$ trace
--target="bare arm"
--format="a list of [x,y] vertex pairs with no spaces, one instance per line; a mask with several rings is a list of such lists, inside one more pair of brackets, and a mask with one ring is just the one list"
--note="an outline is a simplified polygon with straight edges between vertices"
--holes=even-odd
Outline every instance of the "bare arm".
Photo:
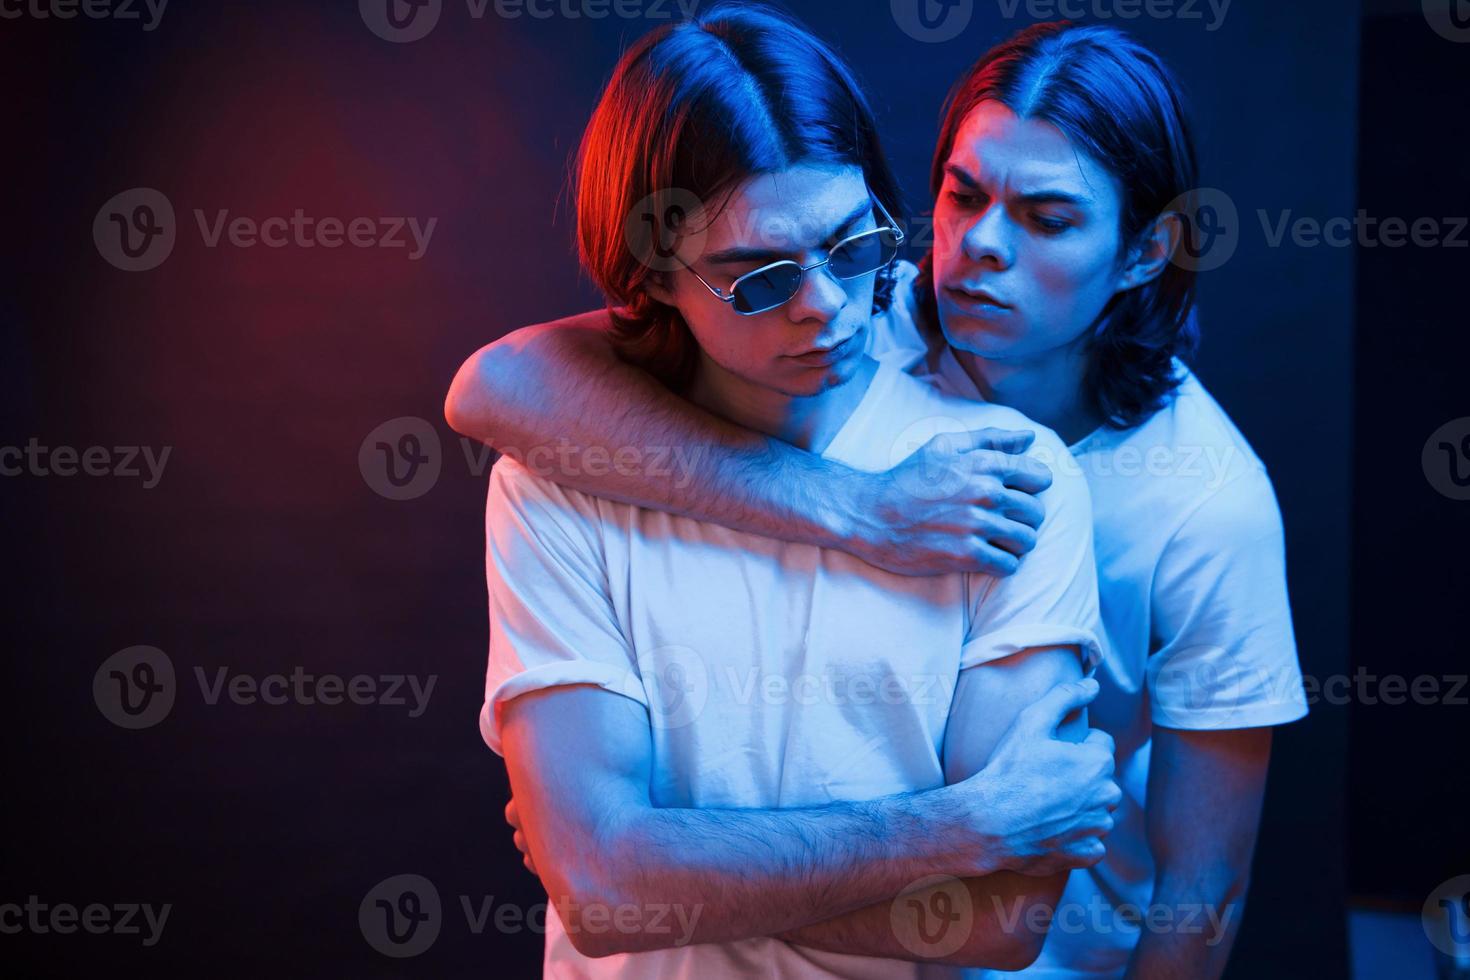
[[[1008,872],[944,882],[850,914],[779,935],[790,942],[836,952],[1017,971],[1031,964],[1042,950],[1051,914],[1065,887],[1066,871],[1036,878]],[[982,770],[1023,707],[1040,702],[1053,686],[1081,678],[1081,667],[1074,647],[1029,650],[961,672],[945,738],[946,782],[958,783]],[[1078,711],[1064,719],[1051,718],[1056,738],[1079,743],[1089,736],[1084,712]],[[1111,742],[1099,731],[1096,783],[1106,782],[1109,802],[1117,789],[1111,785]],[[1100,811],[1102,834],[1111,828],[1111,817]],[[1081,782],[1073,787],[1080,796],[1091,788]]]
[[[618,359],[609,341],[607,312],[599,311],[520,329],[474,353],[458,371],[445,402],[446,421],[457,431],[522,461],[537,475],[597,496],[692,517],[751,533],[848,551],[879,567],[903,574],[934,574],[961,570],[1006,576],[1032,547],[1044,512],[1033,496],[1051,484],[1045,465],[1019,454],[1030,442],[1023,434],[984,430],[967,446],[931,443],[898,469],[878,474],[863,473],[723,420],[671,392],[647,373]],[[917,474],[921,485],[957,485],[958,491],[942,499],[925,499],[910,492]],[[940,479],[951,470],[962,474],[958,480]]]
[[1272,733],[1269,727],[1232,730],[1189,731],[1155,727],[1147,794],[1147,834],[1156,864],[1153,910],[1160,925],[1145,924],[1125,977],[1132,980],[1179,977],[1218,978],[1223,974],[1242,915],[1262,804]]
[[[985,821],[993,788],[983,773],[956,786],[812,808],[703,810],[653,807],[648,796],[652,751],[647,710],[632,700],[588,685],[572,685],[531,692],[505,704],[502,735],[511,786],[523,817],[525,843],[574,946],[589,957],[769,935],[833,917],[893,897],[930,873],[966,877],[998,870],[1001,850]],[[1062,710],[1074,710],[1090,700],[1096,690],[1067,684],[1056,699]],[[656,928],[655,916],[673,907],[690,925],[684,935]]]

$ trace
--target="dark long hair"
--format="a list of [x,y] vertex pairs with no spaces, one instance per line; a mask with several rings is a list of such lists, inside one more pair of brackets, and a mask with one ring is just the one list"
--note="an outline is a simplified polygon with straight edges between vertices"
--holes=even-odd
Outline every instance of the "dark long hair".
[[[784,14],[756,5],[716,6],[693,19],[654,30],[631,46],[620,59],[583,136],[577,163],[577,233],[581,262],[609,299],[616,345],[623,357],[642,366],[676,390],[688,383],[696,363],[697,344],[677,310],[650,297],[643,285],[659,273],[633,252],[624,225],[636,205],[673,190],[707,203],[726,199],[747,177],[784,170],[801,163],[851,165],[862,169],[870,190],[897,221],[905,221],[897,184],[880,144],[873,114],[850,69],[832,50]],[[886,309],[894,287],[890,269],[875,282],[875,312]]]
[[[1060,21],[1030,26],[985,53],[958,82],[948,98],[931,174],[931,191],[937,199],[944,177],[944,168],[965,118],[981,101],[996,100],[1020,117],[1049,122],[1121,181],[1123,192],[1120,236],[1126,248],[1136,244],[1158,216],[1197,187],[1196,155],[1179,82],[1157,56],[1117,28]],[[1195,271],[1171,261],[1154,281],[1115,295],[1094,325],[1088,341],[1088,365],[1084,383],[1094,407],[1113,428],[1129,428],[1142,422],[1163,405],[1178,384],[1173,357],[1193,354],[1199,339],[1194,317]],[[923,260],[916,290],[922,317],[938,327],[931,253]]]

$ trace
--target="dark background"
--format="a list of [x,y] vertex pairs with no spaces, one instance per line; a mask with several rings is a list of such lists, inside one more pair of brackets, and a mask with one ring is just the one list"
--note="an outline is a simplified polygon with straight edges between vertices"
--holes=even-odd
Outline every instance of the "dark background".
[[[582,127],[621,48],[654,21],[476,17],[452,0],[429,37],[395,45],[370,32],[353,3],[175,4],[152,32],[131,20],[0,19],[5,145],[0,445],[173,447],[158,487],[119,477],[0,478],[6,597],[7,808],[0,902],[174,904],[158,946],[121,936],[0,935],[0,959],[41,977],[104,965],[123,974],[206,970],[214,975],[536,975],[541,935],[470,929],[459,896],[529,907],[545,898],[511,846],[504,769],[476,732],[486,649],[482,516],[485,472],[441,419],[442,395],[462,358],[510,328],[599,305],[572,252],[565,169]],[[1293,603],[1304,671],[1319,678],[1352,671],[1447,674],[1465,671],[1466,508],[1432,489],[1419,462],[1428,434],[1469,410],[1461,285],[1470,251],[1270,246],[1257,216],[1467,215],[1464,96],[1470,48],[1433,34],[1415,2],[1281,4],[1235,0],[1219,30],[1180,18],[1124,22],[1181,74],[1194,103],[1205,184],[1228,192],[1240,214],[1235,256],[1202,279],[1200,375],[1269,465],[1285,515]],[[1463,708],[1318,705],[1306,721],[1280,729],[1250,901],[1232,977],[1347,976],[1346,900],[1416,910],[1437,882],[1468,871]],[[926,176],[943,92],[984,47],[1032,21],[981,0],[959,40],[922,44],[897,29],[886,0],[807,2],[787,5],[855,64],[874,100],[912,209],[927,210]],[[422,260],[393,249],[206,248],[192,213],[208,214],[439,218]],[[435,676],[428,711],[413,719],[405,706],[207,704],[193,671]],[[376,953],[357,926],[358,905],[378,881],[405,872],[430,878],[444,901],[443,930],[429,952],[401,962]],[[178,245],[158,269],[128,274],[103,261],[90,230],[104,201],[134,186],[160,189],[177,211]],[[163,723],[136,732],[112,725],[92,697],[93,674],[110,654],[141,643],[165,650],[178,674],[178,700]],[[358,466],[359,447],[379,424],[416,415],[438,430],[442,473],[430,491],[401,502],[376,493]]]

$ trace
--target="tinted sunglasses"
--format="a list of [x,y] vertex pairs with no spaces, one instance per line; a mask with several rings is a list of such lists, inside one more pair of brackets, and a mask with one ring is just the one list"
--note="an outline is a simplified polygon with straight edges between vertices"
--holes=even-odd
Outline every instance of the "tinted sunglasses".
[[693,268],[685,265],[710,292],[723,302],[731,303],[738,314],[748,316],[765,312],[780,306],[794,297],[800,288],[804,274],[826,265],[833,276],[840,280],[853,279],[876,272],[890,264],[896,256],[905,236],[875,195],[872,202],[888,225],[841,239],[829,250],[826,258],[807,267],[791,260],[779,260],[738,277],[727,292],[712,285]]

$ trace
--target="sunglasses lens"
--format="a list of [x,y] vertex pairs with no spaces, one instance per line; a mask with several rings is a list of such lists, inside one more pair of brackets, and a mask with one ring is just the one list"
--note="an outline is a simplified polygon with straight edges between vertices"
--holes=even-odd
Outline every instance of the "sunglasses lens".
[[742,279],[734,288],[734,307],[739,313],[748,314],[762,312],[780,305],[792,297],[799,287],[802,272],[795,263],[783,262]]
[[874,272],[891,262],[898,252],[898,239],[893,229],[880,229],[854,237],[843,243],[831,253],[830,266],[834,276],[843,279],[854,278]]

